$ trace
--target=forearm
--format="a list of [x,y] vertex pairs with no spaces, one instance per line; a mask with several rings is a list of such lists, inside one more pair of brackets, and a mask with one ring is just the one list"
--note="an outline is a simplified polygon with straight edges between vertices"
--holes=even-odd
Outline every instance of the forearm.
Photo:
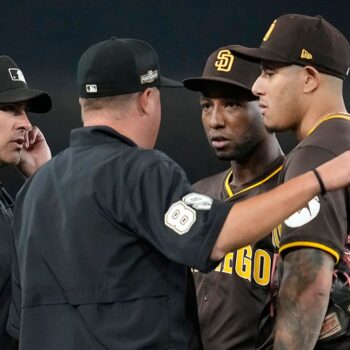
[[274,344],[274,350],[286,349],[291,350],[309,350],[313,349],[317,341],[327,308],[329,300],[334,263],[333,259],[329,254],[319,250],[313,249],[299,249],[288,254],[283,263],[283,277],[278,297],[277,320]]
[[[316,195],[320,193],[320,185],[314,173],[310,171],[287,182],[268,192],[241,202],[234,205],[229,214],[218,237],[217,241],[213,248],[211,256],[212,260],[220,260],[226,253],[263,238],[275,227],[285,219],[303,206]],[[326,190],[330,191],[350,185],[350,150],[341,155],[323,164],[317,168]]]
[[229,213],[213,250],[212,257],[215,260],[219,260],[229,251],[236,249],[253,242],[260,240],[285,219],[303,206],[316,195],[319,193],[320,189],[317,179],[312,172],[308,172],[283,184],[270,191],[238,203],[234,205]]

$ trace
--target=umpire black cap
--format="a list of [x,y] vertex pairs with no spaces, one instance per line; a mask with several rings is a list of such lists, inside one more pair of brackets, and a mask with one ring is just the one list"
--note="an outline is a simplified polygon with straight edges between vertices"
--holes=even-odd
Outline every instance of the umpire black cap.
[[216,49],[208,58],[203,73],[201,77],[194,77],[188,78],[183,81],[184,86],[190,90],[204,92],[218,84],[223,85],[230,89],[235,89],[236,93],[245,93],[247,98],[256,99],[257,97],[252,94],[251,89],[256,79],[257,79],[261,72],[260,66],[256,63],[234,56],[231,50],[232,45]]
[[144,41],[135,39],[111,37],[110,39],[96,43],[86,50],[81,57],[78,64],[77,81],[80,97],[89,98],[101,97],[125,94],[141,91],[149,87],[182,87],[182,83],[161,76],[160,71],[157,53],[151,45]]
[[350,66],[350,46],[348,41],[340,31],[320,16],[313,17],[299,14],[286,14],[273,21],[263,39],[259,48],[249,48],[241,46],[233,46],[232,48],[235,54],[257,62],[263,60],[275,62],[289,65],[294,64],[304,66],[313,66],[321,72],[343,79],[349,74]]
[[28,103],[28,110],[32,112],[43,113],[50,111],[52,106],[52,101],[50,96],[48,93],[38,90],[28,88],[24,75],[15,62],[9,56],[0,56],[0,103],[13,103],[27,101]]

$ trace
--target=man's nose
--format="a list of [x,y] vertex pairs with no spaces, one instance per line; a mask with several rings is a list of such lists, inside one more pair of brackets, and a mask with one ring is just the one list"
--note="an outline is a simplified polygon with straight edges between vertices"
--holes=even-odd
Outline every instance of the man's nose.
[[32,125],[30,121],[29,120],[26,110],[23,110],[18,113],[21,114],[17,116],[16,128],[26,130],[26,131],[31,129],[32,127]]
[[254,95],[259,97],[260,96],[263,94],[263,87],[261,75],[256,79],[256,80],[253,85],[252,90],[252,91]]
[[217,128],[224,127],[225,125],[225,123],[222,112],[216,108],[214,108],[212,112],[210,117],[209,124],[211,128]]

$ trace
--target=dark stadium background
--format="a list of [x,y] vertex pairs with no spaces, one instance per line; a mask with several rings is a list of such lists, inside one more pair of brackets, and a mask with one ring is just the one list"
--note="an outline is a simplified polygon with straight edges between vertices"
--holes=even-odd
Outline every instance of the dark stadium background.
[[[81,54],[89,45],[112,36],[133,37],[149,41],[159,53],[161,70],[164,75],[180,80],[190,76],[196,76],[201,74],[207,56],[218,47],[230,44],[241,44],[251,46],[257,46],[273,19],[285,13],[301,13],[311,15],[320,14],[336,26],[350,39],[350,27],[348,18],[350,11],[350,0],[295,0],[291,1],[255,0],[238,1],[234,0],[109,0],[61,1],[16,0],[14,1],[1,1],[0,8],[1,27],[0,36],[0,54],[10,55],[23,71],[30,87],[47,90],[52,96],[54,105],[51,112],[44,116],[32,116],[32,121],[43,130],[54,155],[63,149],[68,145],[70,129],[81,125],[75,82],[76,65]],[[198,99],[199,95],[183,89],[176,90],[164,89],[162,98],[163,109],[163,118],[157,148],[164,151],[179,163],[187,171],[191,182],[229,166],[217,160],[209,149],[202,129]],[[14,169],[8,168],[0,171],[0,178],[14,195],[24,181]],[[287,133],[277,136],[286,154],[295,144],[294,137]],[[345,85],[346,105],[350,109],[350,84],[348,80]]]

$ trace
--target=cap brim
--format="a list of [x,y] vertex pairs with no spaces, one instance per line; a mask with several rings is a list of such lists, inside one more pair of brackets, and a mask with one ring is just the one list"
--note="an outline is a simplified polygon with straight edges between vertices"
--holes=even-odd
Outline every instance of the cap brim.
[[174,88],[183,87],[183,85],[182,83],[175,80],[171,79],[161,76],[160,78],[160,82],[159,86],[162,87],[172,87]]
[[252,92],[250,88],[239,82],[231,79],[221,78],[208,78],[198,77],[196,78],[189,78],[184,80],[183,83],[186,88],[193,91],[199,91],[205,94],[209,92],[218,88],[218,85],[222,86],[222,84],[230,95],[239,96],[245,96],[245,99],[250,100],[254,100],[258,98]]
[[188,89],[194,91],[202,91],[212,83],[215,82],[215,83],[219,83],[230,84],[228,85],[239,87],[251,92],[251,89],[243,84],[237,81],[231,80],[233,79],[219,78],[210,78],[198,77],[194,77],[192,78],[188,78],[184,80],[183,81],[184,87]]
[[45,113],[51,110],[52,106],[52,101],[50,95],[47,93],[39,90],[20,87],[20,88],[13,89],[0,92],[0,103],[13,103],[27,101],[28,103],[28,109],[30,112],[41,113]]
[[269,61],[280,63],[292,63],[290,59],[288,59],[269,49],[265,48],[250,48],[238,45],[233,45],[229,47],[231,51],[238,56],[242,56],[241,57],[253,62],[260,62],[264,60]]

